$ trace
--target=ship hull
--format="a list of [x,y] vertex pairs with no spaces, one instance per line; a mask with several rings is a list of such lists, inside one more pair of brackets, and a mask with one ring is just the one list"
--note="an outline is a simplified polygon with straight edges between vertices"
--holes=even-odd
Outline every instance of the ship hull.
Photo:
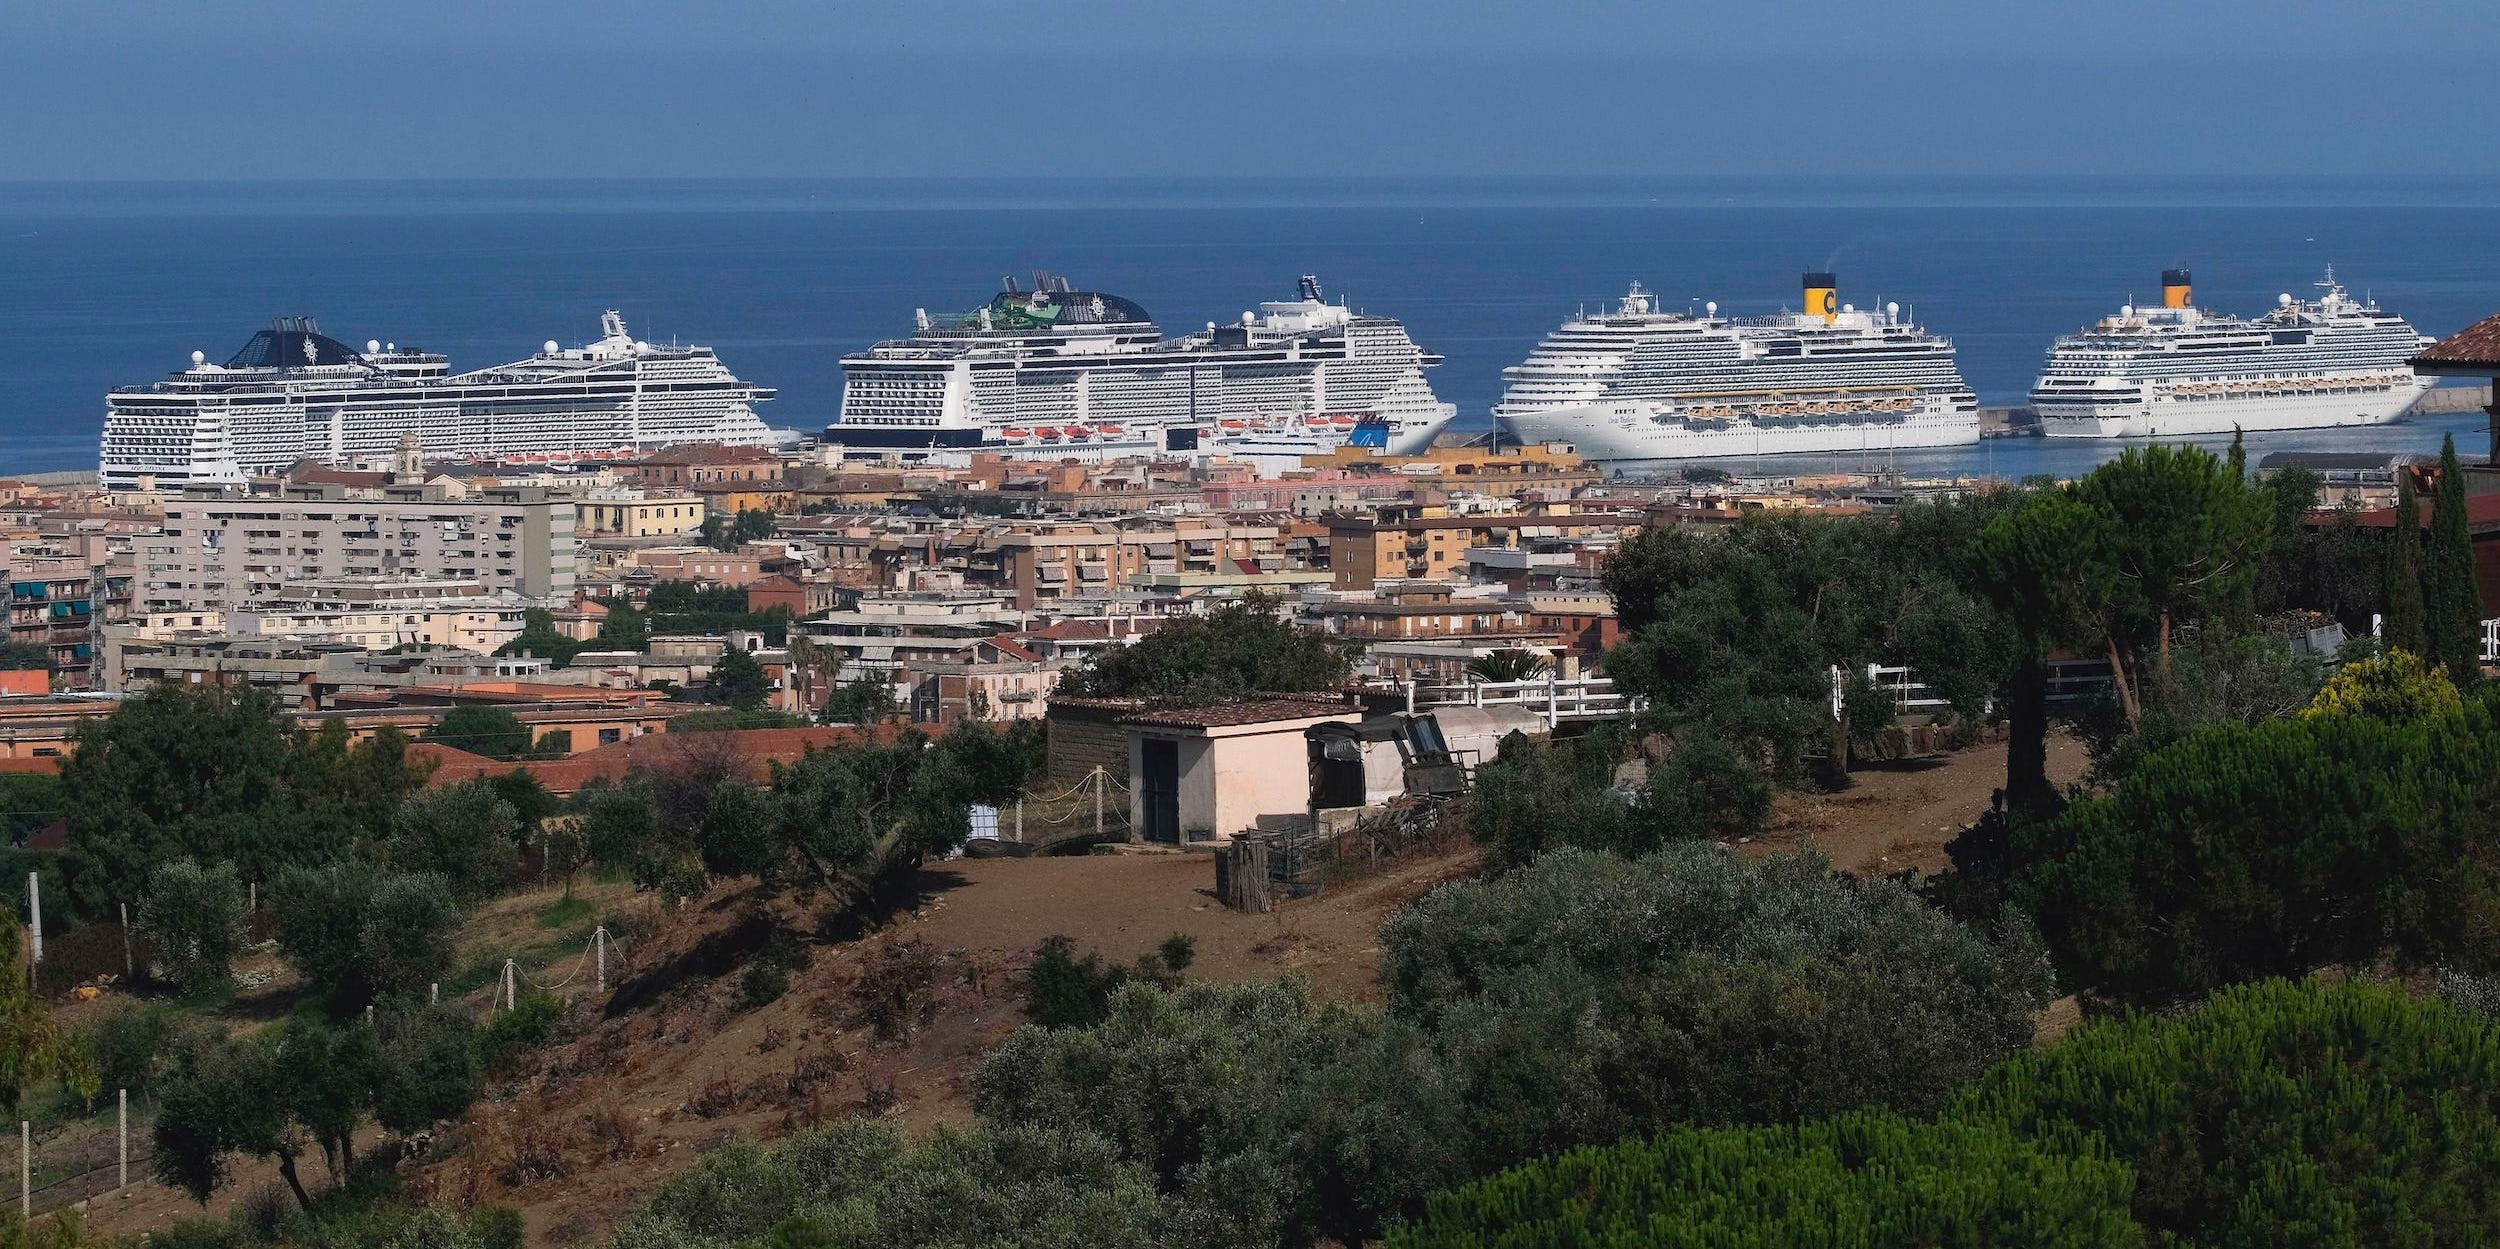
[[2099,439],[2225,436],[2239,432],[2366,426],[2389,423],[2401,417],[2432,383],[2431,379],[2417,379],[2385,391],[2211,400],[2154,400],[2119,411],[2116,405],[2034,400],[2034,408],[2046,437]]
[[1739,420],[1709,425],[1654,420],[1655,406],[1635,403],[1591,405],[1497,414],[1496,421],[1506,435],[1523,443],[1562,443],[1594,462],[1700,459],[1932,448],[1974,444],[1981,438],[1976,408],[1941,404],[1888,421],[1831,419],[1773,426]]

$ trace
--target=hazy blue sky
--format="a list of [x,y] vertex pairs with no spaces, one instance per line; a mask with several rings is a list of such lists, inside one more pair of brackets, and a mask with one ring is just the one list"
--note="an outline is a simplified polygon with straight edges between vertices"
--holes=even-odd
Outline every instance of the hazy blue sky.
[[0,178],[1011,175],[1796,173],[2487,173],[2500,141],[2500,0],[2188,0],[2043,3],[2038,0],[1520,0],[1306,0],[836,3],[831,0],[323,0],[0,0]]

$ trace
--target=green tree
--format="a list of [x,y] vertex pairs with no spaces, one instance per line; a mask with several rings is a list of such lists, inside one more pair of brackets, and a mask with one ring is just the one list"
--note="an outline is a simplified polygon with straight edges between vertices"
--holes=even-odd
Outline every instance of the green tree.
[[505,760],[516,759],[528,753],[533,745],[530,731],[510,710],[485,704],[466,703],[450,707],[438,722],[423,733],[421,739],[492,758]]
[[130,698],[109,716],[84,722],[73,735],[76,748],[63,764],[61,798],[71,847],[96,868],[77,903],[92,914],[110,913],[113,901],[139,898],[156,866],[178,859],[232,863],[246,881],[265,881],[288,866],[326,862],[346,852],[356,826],[343,813],[311,807],[295,738],[284,728],[276,701],[260,691],[167,683]]
[[2492,812],[2500,805],[2500,738],[2491,709],[2478,700],[2453,713],[2394,724],[2364,715],[2338,714],[2209,726],[2145,758],[2110,793],[2069,807],[2056,821],[2015,828],[2013,895],[2038,922],[2069,987],[2121,1000],[2163,1004],[2193,998],[2225,985],[2330,966],[2455,964],[2480,971],[2492,958],[2487,935],[2500,930]]
[[2500,1146],[2500,1035],[2486,1021],[2388,985],[2271,982],[2225,990],[2196,1010],[2084,1025],[2058,1044],[2008,1062],[1959,1099],[1947,1118],[1998,1122],[2053,1147],[2067,1148],[2089,1131],[2138,1173],[2132,1213],[2154,1244],[2463,1245],[2500,1236],[2500,1209],[2488,1199],[2487,1160]]
[[713,699],[740,710],[754,710],[762,707],[771,695],[770,683],[760,663],[745,651],[734,646],[727,649],[714,664],[709,675],[709,688]]
[[864,675],[839,685],[828,694],[823,709],[823,720],[830,724],[867,725],[879,723],[894,715],[897,707],[891,680],[883,677]]
[[1101,1141],[1080,1135],[1011,1130],[959,1131],[943,1127],[916,1143],[898,1125],[851,1119],[804,1131],[767,1148],[743,1139],[709,1152],[691,1169],[662,1183],[641,1212],[611,1240],[612,1249],[813,1249],[838,1245],[874,1245],[897,1249],[1157,1249],[1166,1245],[1208,1243],[1191,1237],[1184,1213]]
[[2412,472],[2399,469],[2397,494],[2385,560],[2384,617],[2380,638],[2385,647],[2420,655],[2430,655],[2425,614],[2424,576],[2419,502],[2414,491]]
[[511,887],[520,877],[521,820],[496,783],[480,777],[452,785],[422,790],[403,801],[392,820],[384,852],[390,866],[401,873],[431,873],[449,883],[458,899],[469,904]]
[[1496,758],[1480,766],[1460,808],[1471,839],[1483,850],[1486,867],[1497,872],[1523,867],[1550,850],[1567,846],[1630,856],[1656,849],[1670,831],[1680,835],[1697,830],[1681,828],[1670,830],[1640,818],[1632,803],[1614,789],[1622,742],[1616,735],[1599,734],[1574,741],[1537,741],[1515,733],[1504,741]]
[[2103,619],[2122,685],[2136,688],[2145,649],[2150,648],[2154,664],[2166,669],[2179,625],[2245,603],[2271,534],[2273,507],[2230,464],[2197,447],[2157,443],[2131,449],[2085,476],[2074,489],[2078,499],[2098,516],[2095,549],[2108,570],[2117,613]]
[[359,859],[285,873],[272,891],[272,909],[278,920],[278,942],[282,955],[327,998],[333,1013],[344,1015],[379,997],[414,997],[439,980],[452,961],[459,911],[449,886],[439,875],[388,872]]
[[1531,1249],[1595,1246],[1706,1245],[1728,1249],[1784,1249],[1805,1245],[2109,1248],[2143,1243],[2128,1211],[2134,1180],[2129,1168],[2089,1143],[2074,1151],[2044,1146],[1993,1124],[1915,1122],[1879,1112],[1859,1112],[1798,1125],[1675,1130],[1654,1140],[1585,1147],[1516,1168],[1433,1199],[1426,1217],[1389,1235],[1387,1249],[1471,1249],[1494,1245]]
[[1203,615],[1169,619],[1132,646],[1105,648],[1061,676],[1059,691],[1078,697],[1133,697],[1168,703],[1205,704],[1254,695],[1335,691],[1350,681],[1352,648],[1319,632],[1293,624],[1275,596],[1254,593],[1218,606]]
[[202,1033],[179,1050],[157,1093],[157,1115],[152,1127],[153,1168],[158,1178],[204,1205],[229,1176],[231,1156],[238,1154],[271,1159],[301,1207],[309,1210],[311,1201],[296,1164],[301,1148],[291,1112],[290,1076],[279,1048],[279,1031],[237,1040]]
[[[1973,581],[2004,615],[2012,630],[2014,666],[2007,680],[2007,803],[2017,818],[2039,818],[2055,812],[2060,797],[2046,774],[2048,662],[2058,648],[2098,646],[2117,666],[2123,662],[2109,639],[2116,631],[2114,571],[2099,554],[2100,518],[2071,491],[2050,488],[2030,491],[1988,523],[1970,549]],[[2120,666],[2117,687],[2122,697],[2130,697]]]
[[246,892],[231,862],[205,867],[193,860],[182,858],[157,869],[138,909],[138,922],[173,981],[189,991],[229,981],[232,959],[242,943]]
[[10,641],[0,643],[0,671],[13,670],[38,670],[48,672],[54,670],[55,665],[49,648],[36,644]]
[[1534,651],[1515,648],[1504,648],[1471,658],[1466,665],[1467,674],[1475,680],[1488,683],[1508,683],[1532,680],[1545,676],[1552,666],[1549,658]]
[[538,830],[542,822],[561,813],[564,805],[534,773],[525,768],[517,768],[485,778],[499,797],[512,808],[517,819],[521,837],[525,839]]
[[2469,688],[2480,679],[2482,609],[2465,498],[2464,476],[2451,434],[2445,439],[2427,549],[2425,626],[2429,658],[2446,671],[2454,683]]

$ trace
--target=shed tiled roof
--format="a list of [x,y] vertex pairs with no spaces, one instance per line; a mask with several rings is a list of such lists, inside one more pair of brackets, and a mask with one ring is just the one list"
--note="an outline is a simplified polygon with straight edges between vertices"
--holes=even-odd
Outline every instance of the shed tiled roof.
[[1154,727],[1197,728],[1229,727],[1335,716],[1360,717],[1363,709],[1344,702],[1313,697],[1308,699],[1290,698],[1247,699],[1201,707],[1150,711],[1127,719],[1122,723]]
[[2410,361],[2416,368],[2428,371],[2475,370],[2500,371],[2500,313],[2479,321],[2425,350]]

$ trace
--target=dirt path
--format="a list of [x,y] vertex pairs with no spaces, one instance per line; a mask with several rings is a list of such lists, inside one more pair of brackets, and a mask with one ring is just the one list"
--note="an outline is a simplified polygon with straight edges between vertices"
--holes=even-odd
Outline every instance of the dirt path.
[[[1776,803],[1770,829],[1747,848],[1762,853],[1816,847],[1840,870],[1883,874],[1913,868],[1932,873],[1950,866],[1942,847],[1989,807],[1992,794],[2004,784],[2004,745],[1985,743],[1952,754],[1873,766],[1854,772],[1852,788],[1834,794],[1785,795]],[[2049,739],[2048,770],[2051,781],[2063,785],[2081,778],[2090,762],[2078,740],[2058,732]]]

